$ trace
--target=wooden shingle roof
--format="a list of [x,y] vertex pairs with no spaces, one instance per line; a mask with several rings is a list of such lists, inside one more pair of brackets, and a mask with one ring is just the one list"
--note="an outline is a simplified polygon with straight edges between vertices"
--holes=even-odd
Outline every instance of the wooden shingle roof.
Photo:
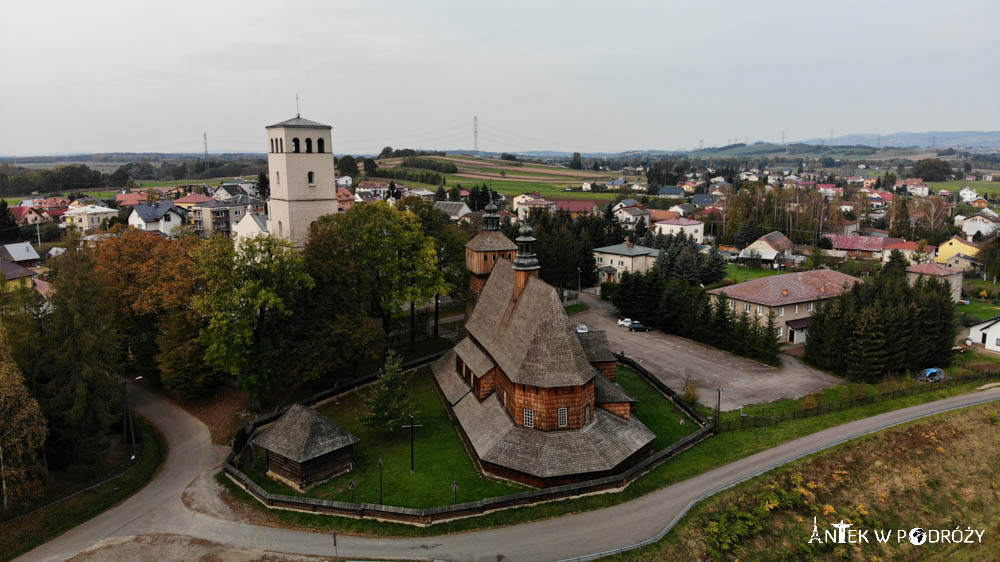
[[598,373],[589,362],[582,346],[574,331],[554,288],[537,278],[531,277],[519,298],[513,301],[514,283],[513,266],[506,260],[498,260],[466,325],[466,330],[482,347],[513,383],[544,387],[584,385]]
[[500,231],[482,230],[471,240],[466,244],[466,248],[475,251],[511,251],[517,249],[516,245]]
[[288,459],[301,463],[359,442],[359,439],[311,408],[296,403],[278,419],[253,439],[254,444]]
[[576,334],[586,354],[588,361],[592,362],[613,362],[617,360],[611,351],[605,330],[592,330],[590,331]]

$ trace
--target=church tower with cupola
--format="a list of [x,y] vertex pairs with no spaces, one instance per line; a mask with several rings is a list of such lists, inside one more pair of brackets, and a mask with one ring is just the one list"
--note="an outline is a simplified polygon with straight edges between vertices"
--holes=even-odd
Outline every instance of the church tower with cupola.
[[482,230],[471,240],[466,245],[466,262],[467,268],[470,272],[470,281],[467,305],[467,317],[470,315],[497,260],[502,258],[513,262],[516,255],[517,246],[508,238],[504,235],[500,228],[500,217],[497,206],[491,201],[484,209]]
[[332,126],[297,117],[266,127],[269,144],[268,161],[270,188],[270,197],[268,201],[268,231],[272,235],[289,240],[299,248],[305,244],[310,224],[321,216],[338,213],[338,205],[331,137]]

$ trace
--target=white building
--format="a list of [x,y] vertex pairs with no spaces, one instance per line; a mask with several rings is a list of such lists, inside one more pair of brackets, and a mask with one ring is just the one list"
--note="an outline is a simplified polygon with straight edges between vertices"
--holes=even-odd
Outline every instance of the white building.
[[103,221],[118,216],[118,210],[96,205],[87,205],[79,207],[71,208],[63,214],[63,219],[68,228],[78,228],[84,231],[99,229]]
[[289,240],[301,248],[307,238],[309,226],[321,216],[337,214],[338,206],[330,126],[297,117],[266,127],[269,142],[268,165],[270,181],[270,189],[268,231],[275,236]]
[[921,196],[925,197],[929,195],[929,187],[925,184],[918,184],[914,185],[908,185],[907,188],[908,193],[914,196]]
[[659,221],[654,224],[654,231],[658,234],[671,234],[676,235],[682,233],[688,236],[693,237],[696,243],[701,244],[704,239],[704,224],[700,221],[683,218],[677,218],[675,219],[668,219]]
[[976,200],[979,196],[976,190],[968,186],[964,186],[959,192],[959,197],[962,202],[966,203],[970,203]]
[[232,229],[233,236],[238,243],[241,240],[268,233],[267,217],[259,214],[245,214],[235,225]]
[[131,208],[127,218],[127,225],[145,231],[160,232],[166,235],[171,235],[174,229],[186,223],[187,211],[175,205],[170,200],[150,203],[142,203]]
[[977,324],[970,327],[969,338],[973,343],[982,345],[988,350],[1000,352],[1000,316]]

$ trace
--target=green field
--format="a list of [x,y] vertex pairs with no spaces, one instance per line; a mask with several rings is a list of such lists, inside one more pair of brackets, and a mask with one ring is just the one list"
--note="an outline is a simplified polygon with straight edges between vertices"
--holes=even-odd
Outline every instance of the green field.
[[210,185],[218,185],[229,180],[235,179],[235,177],[223,177],[221,178],[193,179],[167,180],[140,180],[135,183],[139,187],[164,187],[182,185],[197,185],[201,184]]
[[671,403],[656,389],[647,382],[637,373],[629,369],[618,367],[616,381],[636,400],[634,415],[656,434],[656,438],[653,443],[655,450],[662,450],[683,437],[698,430],[699,426],[691,420]]
[[971,187],[981,194],[988,193],[993,194],[1000,193],[1000,182],[967,181],[963,180],[954,180],[956,181],[932,182],[927,182],[928,187],[934,192],[940,191],[942,189],[947,189],[955,194],[965,186]]
[[780,273],[778,270],[764,269],[735,265],[737,264],[726,264],[726,279],[732,279],[738,282],[742,282],[763,277],[771,276]]

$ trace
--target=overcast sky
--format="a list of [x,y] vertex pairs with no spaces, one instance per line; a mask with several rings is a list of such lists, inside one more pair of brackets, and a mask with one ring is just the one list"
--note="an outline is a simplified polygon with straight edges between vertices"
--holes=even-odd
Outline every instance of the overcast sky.
[[449,149],[473,148],[472,117],[478,114],[480,150],[617,151],[631,149],[674,149],[727,144],[732,139],[793,140],[851,133],[1000,129],[1000,3],[995,0],[788,2],[711,1],[590,2],[292,1],[27,1],[5,2],[0,22],[0,155],[119,151],[199,152],[206,132],[210,151],[267,151],[264,126],[295,116],[295,93],[300,95],[302,116],[332,125],[335,152],[376,152],[383,146]]

